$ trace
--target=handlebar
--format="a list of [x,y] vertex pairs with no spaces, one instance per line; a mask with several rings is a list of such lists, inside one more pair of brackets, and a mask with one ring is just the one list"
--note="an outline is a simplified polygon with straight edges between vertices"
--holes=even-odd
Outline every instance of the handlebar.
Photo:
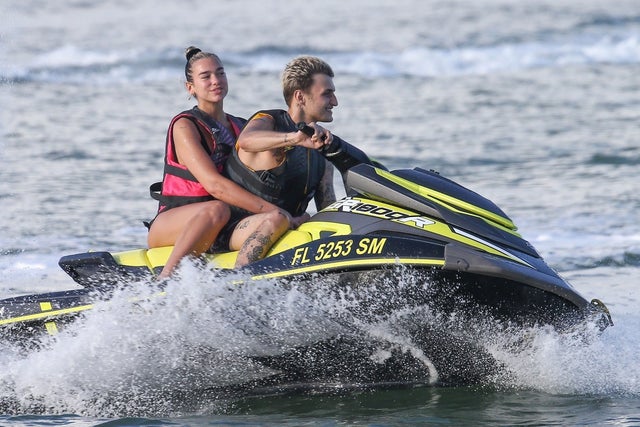
[[[373,161],[361,150],[333,134],[333,139],[331,143],[320,148],[318,151],[338,169],[343,174],[352,167],[358,164],[363,163],[387,170],[384,166],[377,162]],[[304,122],[300,122],[296,124],[297,129],[310,137],[315,134],[315,130]],[[326,135],[322,135],[322,141],[326,140]]]

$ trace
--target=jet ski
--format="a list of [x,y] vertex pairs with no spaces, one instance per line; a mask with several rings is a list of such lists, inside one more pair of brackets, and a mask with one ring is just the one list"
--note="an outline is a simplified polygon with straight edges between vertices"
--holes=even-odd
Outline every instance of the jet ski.
[[[549,325],[563,332],[590,321],[601,330],[613,324],[605,305],[597,299],[588,300],[549,267],[533,246],[521,236],[512,220],[493,202],[434,171],[420,168],[389,170],[337,136],[324,154],[342,173],[348,196],[319,211],[295,230],[288,231],[272,248],[266,257],[245,267],[242,272],[247,281],[274,280],[274,286],[311,283],[329,287],[337,294],[347,289],[355,302],[352,309],[354,317],[360,321],[375,321],[405,308],[415,314],[427,307],[430,313],[440,313],[439,321],[428,325],[412,317],[409,334],[420,350],[409,353],[387,342],[388,357],[378,360],[374,356],[381,343],[365,337],[341,335],[278,355],[255,357],[254,361],[280,373],[269,378],[268,384],[313,381],[325,383],[348,379],[353,383],[417,383],[468,382],[470,373],[450,368],[455,358],[467,357],[457,365],[474,365],[474,372],[488,372],[480,353],[461,350],[460,336],[453,336],[445,319],[463,313],[472,323],[479,318],[490,318],[503,325]],[[173,247],[162,247],[118,252],[97,251],[62,256],[58,264],[81,287],[70,290],[9,298],[0,301],[0,333],[5,337],[31,344],[38,335],[52,335],[92,310],[95,301],[126,283],[152,279],[160,272]],[[237,252],[203,254],[207,267],[223,270],[233,268]],[[404,278],[402,287],[397,286],[399,276]]]

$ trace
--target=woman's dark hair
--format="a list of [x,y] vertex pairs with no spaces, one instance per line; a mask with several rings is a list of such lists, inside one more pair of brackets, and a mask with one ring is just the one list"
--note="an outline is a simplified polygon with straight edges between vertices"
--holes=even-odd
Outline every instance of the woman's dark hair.
[[222,63],[219,57],[215,54],[208,52],[204,52],[200,49],[194,46],[190,46],[185,49],[185,56],[187,61],[185,65],[185,77],[187,82],[193,82],[192,69],[192,64],[198,60],[205,58],[212,57],[216,59],[221,65]]

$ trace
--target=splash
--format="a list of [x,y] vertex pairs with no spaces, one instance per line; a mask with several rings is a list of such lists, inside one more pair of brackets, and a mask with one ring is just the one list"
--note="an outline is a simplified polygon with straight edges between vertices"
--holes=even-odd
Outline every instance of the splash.
[[586,325],[582,328],[571,333],[561,334],[551,328],[541,327],[514,331],[508,336],[503,336],[491,346],[490,353],[506,367],[496,379],[494,383],[501,387],[520,389],[531,389],[552,394],[575,395],[623,395],[636,396],[640,394],[640,354],[637,343],[637,332],[640,325],[640,318],[635,315],[626,315],[616,319],[615,326],[608,328],[600,335],[592,325]]
[[299,387],[349,388],[372,381],[387,386],[398,384],[446,385],[466,382],[517,388],[533,388],[555,393],[586,393],[637,392],[637,384],[629,373],[637,372],[638,358],[630,346],[620,345],[629,329],[620,325],[586,342],[584,334],[560,335],[548,328],[508,329],[487,317],[470,318],[463,313],[441,313],[426,306],[406,304],[406,294],[420,290],[429,293],[429,285],[400,267],[378,284],[361,274],[364,286],[347,289],[328,278],[312,277],[303,282],[250,281],[238,273],[221,273],[186,264],[178,278],[168,281],[162,289],[150,283],[133,283],[115,292],[109,300],[97,302],[91,311],[40,348],[25,352],[17,347],[5,347],[0,350],[0,405],[5,413],[81,414],[91,416],[153,416],[222,411],[229,399],[247,390],[271,392],[281,390],[282,382]]
[[4,368],[0,376],[0,401],[7,412],[108,414],[171,413],[182,395],[194,395],[194,390],[217,389],[241,383],[250,383],[273,375],[274,370],[252,361],[257,357],[269,357],[343,333],[343,326],[329,312],[341,309],[316,295],[305,293],[292,286],[275,286],[271,281],[253,282],[249,285],[236,283],[246,278],[232,274],[221,275],[186,265],[180,278],[168,282],[162,292],[148,283],[135,283],[118,291],[107,301],[98,302],[84,318],[66,329],[40,349],[23,354],[19,348],[3,348],[0,354]]

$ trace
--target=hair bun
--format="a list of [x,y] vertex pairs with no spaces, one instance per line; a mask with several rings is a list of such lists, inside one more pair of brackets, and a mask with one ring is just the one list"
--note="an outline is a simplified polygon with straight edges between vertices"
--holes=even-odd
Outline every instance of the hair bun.
[[200,52],[201,52],[201,49],[198,48],[193,46],[189,46],[189,47],[185,49],[185,54],[187,62],[194,56]]

